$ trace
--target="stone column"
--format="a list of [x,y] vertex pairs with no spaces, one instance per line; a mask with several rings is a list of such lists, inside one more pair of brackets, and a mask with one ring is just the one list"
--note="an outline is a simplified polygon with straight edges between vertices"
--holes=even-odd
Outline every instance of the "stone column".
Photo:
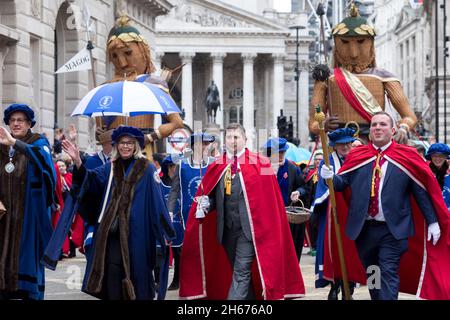
[[180,55],[183,64],[185,64],[182,69],[182,107],[185,111],[185,117],[184,121],[189,127],[193,128],[193,103],[192,80],[193,82],[192,75],[192,60],[195,55],[195,52],[181,52]]
[[[168,81],[168,79],[164,79],[164,77],[161,77],[161,68],[162,59],[165,54],[164,52],[156,51],[154,54],[153,59],[153,63],[156,70],[155,69],[154,75],[158,76],[162,78],[163,80]],[[153,128],[158,128],[162,123],[162,117],[158,115],[155,115],[154,117],[153,124]]]
[[272,106],[273,113],[272,124],[272,128],[277,128],[277,118],[280,114],[280,110],[284,108],[284,62],[285,54],[276,53],[278,54],[272,54],[274,64],[273,69],[273,108]]
[[243,125],[246,131],[247,135],[247,147],[253,151],[254,145],[255,130],[254,123],[254,74],[253,70],[254,64],[254,60],[258,54],[255,53],[242,53],[243,65]]
[[306,146],[309,138],[308,119],[309,121],[309,99],[308,101],[309,93],[309,78],[307,56],[303,56],[299,62],[299,70],[300,68],[298,87],[299,85],[299,132],[296,132],[296,116],[293,117],[294,121],[294,137],[299,138],[304,147]]
[[223,88],[223,61],[226,56],[226,53],[217,52],[215,53],[211,53],[211,57],[213,61],[212,79],[215,83],[217,87],[219,92],[220,102],[220,110],[217,110],[216,119],[216,123],[221,127],[219,128],[224,128],[224,124],[223,119],[224,111]]

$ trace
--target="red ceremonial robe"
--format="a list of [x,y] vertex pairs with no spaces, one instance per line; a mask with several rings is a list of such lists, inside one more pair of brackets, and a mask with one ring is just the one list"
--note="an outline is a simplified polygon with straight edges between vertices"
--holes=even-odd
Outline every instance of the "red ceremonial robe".
[[[345,231],[346,219],[348,212],[348,203],[352,192],[348,189],[343,192],[335,192],[336,210],[336,214],[339,224],[344,249],[344,258],[348,277],[348,281],[362,284],[366,284],[366,273],[362,264],[359,259],[359,256],[354,242],[346,236]],[[333,282],[343,279],[341,269],[335,229],[334,223],[331,210],[331,201],[328,201],[327,213],[325,225],[324,247],[323,258],[323,278]],[[336,164],[338,156],[333,153],[335,170],[340,170],[340,165]]]
[[[418,184],[428,192],[435,210],[441,231],[441,236],[435,247],[427,238],[427,226],[418,206],[411,195],[415,233],[414,237],[410,238],[408,251],[402,257],[400,263],[400,291],[411,294],[416,294],[417,298],[435,300],[450,300],[450,231],[449,227],[450,215],[444,202],[440,188],[437,181],[429,167],[414,148],[396,143],[392,140],[392,144],[384,153],[386,160],[399,168]],[[353,149],[347,157],[339,172],[341,174],[350,172],[375,160],[378,151],[370,144]],[[345,216],[342,221],[347,221]]]
[[[275,176],[267,158],[262,157],[245,149],[244,155],[239,160],[241,184],[246,201],[255,252],[255,258],[252,268],[252,282],[257,299],[263,299],[270,300],[302,297],[305,292],[303,280],[294,247],[280,190]],[[232,269],[224,248],[217,240],[217,213],[214,209],[202,219],[195,219],[196,205],[195,201],[190,210],[187,223],[180,266],[180,297],[187,299],[226,299],[232,278]],[[228,166],[225,154],[210,165],[203,179],[204,195],[210,195],[221,178]],[[201,195],[201,188],[198,188],[197,196]]]

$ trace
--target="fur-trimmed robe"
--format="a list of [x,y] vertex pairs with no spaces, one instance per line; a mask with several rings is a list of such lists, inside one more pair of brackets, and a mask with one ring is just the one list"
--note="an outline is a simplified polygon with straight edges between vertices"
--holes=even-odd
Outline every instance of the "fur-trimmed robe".
[[[101,222],[96,224],[100,212],[94,213],[89,210],[89,216],[83,216],[91,223],[96,223],[92,248],[89,255],[82,291],[100,298],[105,298],[102,288],[105,275],[105,253],[107,245],[108,233],[115,216],[119,215],[119,224],[121,248],[125,277],[122,282],[124,299],[153,299],[155,295],[155,289],[152,271],[155,265],[156,251],[156,238],[164,244],[164,237],[168,240],[174,239],[174,233],[168,212],[162,197],[159,185],[159,177],[154,166],[145,159],[141,158],[132,162],[126,173],[121,159],[114,161],[113,166],[113,178],[105,212]],[[74,177],[86,175],[84,185],[87,194],[100,196],[104,199],[112,163],[107,163],[102,166],[93,170],[87,170],[83,167],[74,171]]]
[[0,145],[0,199],[5,205],[7,212],[0,219],[0,289],[8,292],[25,291],[30,299],[43,299],[45,282],[44,273],[44,268],[39,262],[52,233],[50,206],[53,201],[53,192],[55,184],[55,173],[52,161],[49,143],[43,136],[30,131],[25,137],[16,143],[14,155],[12,161],[16,167],[10,175],[4,168],[9,161],[9,146]]

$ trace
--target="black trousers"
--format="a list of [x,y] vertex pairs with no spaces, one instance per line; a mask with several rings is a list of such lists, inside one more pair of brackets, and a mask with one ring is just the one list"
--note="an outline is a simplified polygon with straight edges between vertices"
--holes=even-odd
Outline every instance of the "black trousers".
[[305,233],[305,227],[306,227],[305,223],[299,224],[295,224],[289,223],[292,237],[298,261],[300,262],[301,257],[304,243]]
[[105,270],[102,289],[103,294],[106,300],[123,300],[122,281],[125,277],[122,257],[120,243],[120,238],[119,232],[115,233],[110,233],[108,237],[107,244],[105,260]]

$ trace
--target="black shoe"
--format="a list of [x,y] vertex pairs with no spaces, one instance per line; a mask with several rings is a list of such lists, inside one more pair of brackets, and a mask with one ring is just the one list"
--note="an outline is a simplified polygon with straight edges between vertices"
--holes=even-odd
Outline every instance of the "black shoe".
[[177,281],[173,281],[168,288],[168,290],[178,290],[179,288],[179,282]]
[[338,295],[340,291],[339,287],[334,287],[332,286],[328,295],[328,300],[338,300]]

